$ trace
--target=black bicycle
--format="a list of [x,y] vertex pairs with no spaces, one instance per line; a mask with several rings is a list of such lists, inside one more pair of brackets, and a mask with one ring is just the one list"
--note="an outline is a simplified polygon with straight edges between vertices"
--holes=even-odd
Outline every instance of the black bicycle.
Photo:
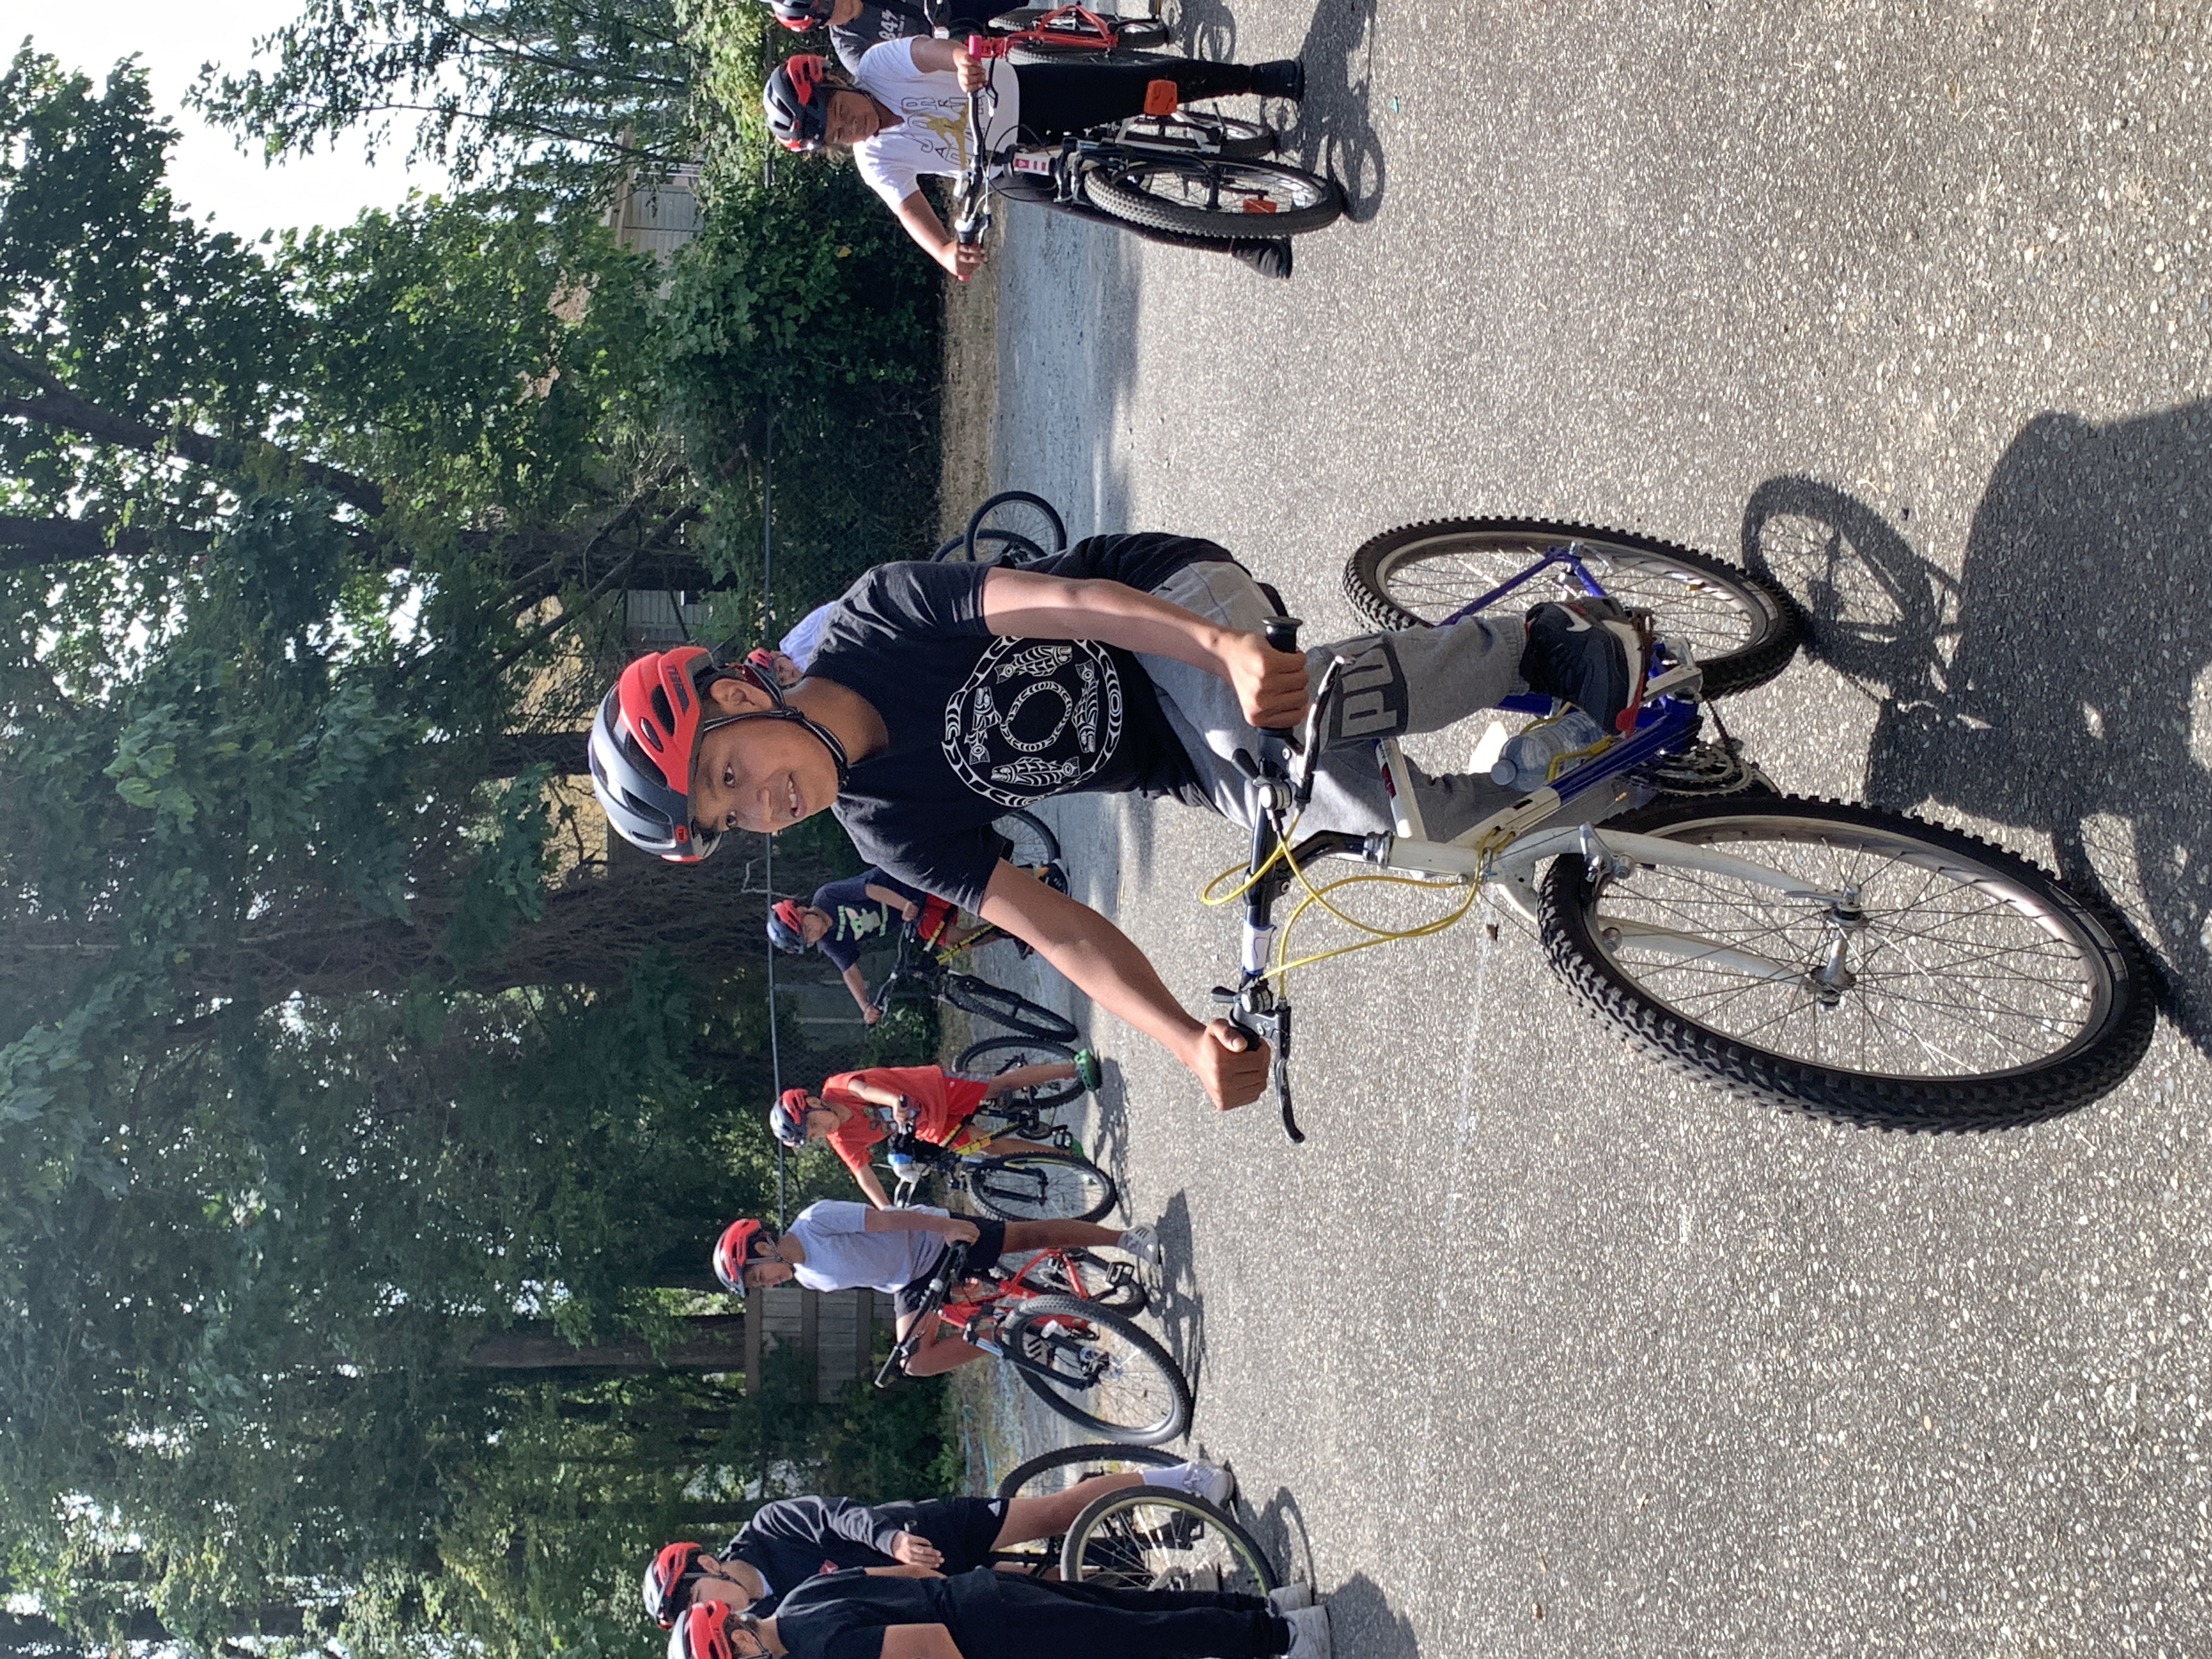
[[973,975],[952,969],[939,949],[921,939],[915,923],[908,922],[902,927],[894,967],[872,997],[877,1006],[888,1011],[895,1001],[937,1000],[991,1020],[1024,1036],[1064,1044],[1078,1036],[1077,1026],[1056,1012],[1014,992],[991,984]]
[[[1343,191],[1329,178],[1266,159],[1276,148],[1276,134],[1259,123],[1194,110],[1130,118],[1046,144],[988,148],[983,141],[994,94],[985,86],[969,93],[969,165],[954,185],[951,226],[958,242],[980,244],[991,222],[994,191],[1138,231],[1148,240],[1189,247],[1218,249],[1224,242],[1288,237],[1321,230],[1342,216]],[[970,37],[969,52],[981,58],[1005,55],[1015,37]]]
[[967,1193],[988,1214],[1012,1221],[1099,1220],[1118,1203],[1118,1189],[1111,1176],[1075,1150],[1061,1149],[1003,1153],[962,1152],[903,1133],[893,1133],[884,1144],[895,1185],[894,1207],[905,1207],[914,1200],[917,1189],[933,1176],[942,1178],[951,1190]]
[[1005,490],[991,495],[976,507],[963,532],[947,538],[933,554],[936,561],[1000,565],[1013,568],[1036,563],[1066,549],[1066,526],[1057,510],[1047,498],[1027,490]]
[[[1264,1550],[1233,1515],[1195,1495],[1137,1485],[1107,1493],[1081,1510],[1063,1536],[990,1553],[989,1559],[1040,1575],[1057,1565],[1064,1580],[1118,1587],[1214,1590],[1262,1595],[1283,1582]],[[1108,1443],[1061,1447],[1028,1460],[1010,1472],[997,1486],[999,1499],[1050,1496],[1090,1478],[1170,1466],[1183,1460],[1177,1455],[1150,1447]]]
[[1050,1409],[1094,1435],[1124,1444],[1158,1445],[1186,1431],[1194,1409],[1188,1382],[1164,1346],[1102,1298],[1065,1290],[1066,1273],[1040,1266],[1068,1258],[1070,1252],[1045,1250],[1012,1271],[994,1264],[977,1273],[967,1273],[969,1244],[957,1242],[945,1250],[906,1338],[896,1343],[874,1381],[882,1389],[901,1372],[934,1319],[963,1340],[1012,1364],[1023,1382]]
[[[1072,1130],[1048,1115],[1078,1099],[1085,1089],[1079,1078],[1073,1077],[1005,1091],[980,1104],[974,1115],[990,1133],[1054,1144],[1066,1150],[1074,1146]],[[1066,1044],[1024,1036],[989,1037],[969,1045],[957,1056],[952,1070],[970,1077],[994,1078],[1024,1066],[1073,1063],[1074,1053]]]

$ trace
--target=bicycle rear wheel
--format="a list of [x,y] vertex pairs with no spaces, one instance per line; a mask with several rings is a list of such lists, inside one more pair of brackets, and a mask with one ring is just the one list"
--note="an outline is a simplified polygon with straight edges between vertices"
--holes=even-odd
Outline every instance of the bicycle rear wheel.
[[1002,1319],[999,1335],[1003,1353],[1031,1391],[1051,1409],[1088,1431],[1121,1443],[1152,1445],[1174,1439],[1187,1431],[1193,1408],[1188,1385],[1172,1358],[1157,1340],[1121,1315],[1077,1298],[1044,1296],[1027,1298]]
[[1115,1183],[1108,1174],[1074,1152],[1018,1152],[981,1158],[969,1167],[969,1186],[978,1203],[990,1214],[1007,1220],[1097,1220],[1113,1208],[1119,1196]]
[[[1153,51],[1172,44],[1172,30],[1164,19],[1145,15],[1118,15],[1099,14],[1115,34],[1115,45],[1109,53],[1101,37],[1094,43],[1019,42],[1014,47],[1014,61],[1052,62],[1073,58],[1101,62],[1140,61],[1133,54]],[[1047,13],[1046,8],[1024,8],[1003,13],[991,19],[993,29],[1009,33],[1035,26]],[[1055,27],[1056,33],[1086,32],[1071,19]]]
[[[1662,633],[1687,644],[1704,672],[1704,691],[1708,697],[1746,690],[1774,678],[1791,659],[1802,633],[1802,617],[1787,592],[1777,584],[1689,548],[1626,532],[1539,520],[1464,519],[1420,523],[1382,532],[1356,550],[1345,569],[1343,588],[1356,609],[1382,629],[1401,629],[1437,623],[1540,561],[1550,549],[1570,544],[1608,592],[1625,605],[1654,611]],[[1488,615],[1518,617],[1536,602],[1559,598],[1567,568],[1559,566],[1503,597]]]
[[1255,1540],[1229,1513],[1200,1498],[1164,1488],[1139,1486],[1106,1493],[1082,1510],[1063,1539],[1060,1560],[1063,1580],[1121,1589],[1176,1589],[1262,1596],[1280,1584],[1280,1577]]
[[[1593,881],[1580,854],[1556,860],[1543,883],[1540,927],[1552,965],[1589,1009],[1644,1051],[1679,1069],[1768,1103],[1881,1127],[1916,1130],[1986,1129],[2033,1122],[2085,1106],[2117,1085],[2144,1055],[2156,1018],[2148,962],[2123,921],[2026,860],[1964,833],[1863,805],[1771,796],[1661,804],[1607,826],[1683,845],[1682,862],[1637,860]],[[1842,895],[1845,902],[1794,896],[1697,861],[1704,848],[1795,878],[1807,894]]]
[[1180,155],[1131,149],[1103,158],[1082,173],[1082,191],[1091,205],[1126,222],[1155,229],[1222,240],[1283,237],[1314,232],[1334,222],[1343,211],[1343,195],[1333,180],[1279,163],[1254,159]]
[[949,973],[944,976],[940,994],[951,1005],[985,1017],[1012,1030],[1057,1042],[1070,1042],[1078,1036],[1077,1026],[1058,1014],[1011,991],[990,984],[970,975]]
[[[1062,1043],[1019,1036],[992,1038],[969,1045],[957,1056],[953,1070],[971,1076],[993,1077],[1018,1067],[1040,1064],[1066,1063],[1073,1060],[1073,1050]],[[1057,1082],[1042,1083],[1005,1092],[978,1109],[980,1112],[1011,1118],[1051,1111],[1077,1098],[1084,1091],[1080,1079],[1072,1078]]]
[[1062,852],[1055,833],[1040,818],[1024,810],[1010,809],[994,822],[994,830],[1007,845],[1001,856],[1007,861],[1024,869],[1058,864]]

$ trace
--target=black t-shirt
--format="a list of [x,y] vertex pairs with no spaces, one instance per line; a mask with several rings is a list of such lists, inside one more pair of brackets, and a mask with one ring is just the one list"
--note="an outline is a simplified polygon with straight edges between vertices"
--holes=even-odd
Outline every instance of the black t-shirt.
[[762,1573],[769,1586],[768,1596],[750,1609],[764,1617],[777,1599],[815,1577],[853,1569],[896,1565],[889,1547],[904,1525],[846,1497],[802,1496],[765,1504],[720,1553],[723,1559],[743,1559]]
[[[981,586],[990,568],[963,563],[904,562],[878,566],[857,580],[832,610],[810,672],[854,690],[874,707],[890,734],[887,749],[854,766],[834,811],[863,856],[902,879],[972,911],[979,907],[1000,851],[990,822],[1005,811],[1059,793],[1085,792],[1175,794],[1196,805],[1207,801],[1135,655],[1093,641],[1059,641],[993,637],[981,617]],[[1091,538],[1030,568],[1050,575],[1111,580],[1149,592],[1188,563],[1231,559],[1215,543],[1146,532]]]
[[917,902],[926,895],[879,869],[872,868],[857,876],[823,885],[815,891],[811,904],[830,915],[831,924],[816,946],[841,972],[854,964],[864,950],[895,938],[903,919],[901,912],[867,895],[865,889],[871,884],[901,893]]
[[879,1659],[885,1629],[893,1626],[943,1624],[966,1659],[992,1659],[1005,1649],[1004,1621],[995,1571],[981,1567],[968,1573],[932,1579],[846,1572],[817,1577],[791,1591],[776,1611],[776,1634],[793,1659]]
[[836,57],[849,73],[857,73],[860,58],[874,46],[901,38],[929,34],[933,31],[921,12],[921,0],[901,0],[906,9],[863,3],[854,18],[843,24],[831,26],[830,37]]

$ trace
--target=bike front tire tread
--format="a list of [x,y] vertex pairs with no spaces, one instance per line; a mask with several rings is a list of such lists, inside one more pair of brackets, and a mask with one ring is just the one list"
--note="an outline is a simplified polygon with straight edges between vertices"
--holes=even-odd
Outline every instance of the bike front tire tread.
[[[1340,217],[1345,204],[1341,191],[1332,180],[1285,164],[1254,159],[1224,160],[1219,165],[1315,181],[1324,187],[1324,198],[1309,207],[1268,214],[1219,213],[1159,201],[1145,191],[1125,185],[1105,167],[1092,167],[1083,173],[1080,185],[1087,202],[1102,211],[1132,225],[1218,241],[1290,237],[1322,229]],[[1147,159],[1170,165],[1182,158],[1147,154]],[[1129,154],[1144,153],[1133,146]]]
[[[1118,1187],[1112,1176],[1087,1159],[1071,1152],[1023,1152],[981,1158],[973,1169],[969,1188],[978,1204],[993,1216],[1007,1221],[1072,1220],[1095,1222],[1112,1211],[1119,1200]],[[1003,1200],[994,1200],[985,1177],[993,1171],[1042,1163],[1083,1170],[1093,1176],[1103,1188],[1103,1197],[1087,1209],[1078,1214],[1050,1216],[1009,1206]]]
[[[1909,1132],[1976,1132],[2025,1126],[2075,1111],[2114,1090],[2142,1060],[2155,1031],[2157,986],[2146,953],[2126,921],[2103,902],[2075,892],[2040,866],[1971,834],[1903,813],[1823,798],[1765,796],[1740,808],[1748,817],[1786,812],[1901,832],[1990,866],[2073,912],[2099,934],[2113,1002],[2094,1036],[2042,1062],[1987,1077],[1929,1079],[1852,1073],[1766,1052],[1697,1023],[1650,994],[1611,964],[1589,927],[1587,866],[1577,854],[1556,860],[1543,880],[1540,908],[1540,935],[1552,967],[1587,1011],[1641,1051],[1680,1073],[1770,1105],[1881,1129]],[[1631,833],[1661,834],[1670,823],[1729,816],[1735,802],[1672,799],[1623,817],[1607,826]]]

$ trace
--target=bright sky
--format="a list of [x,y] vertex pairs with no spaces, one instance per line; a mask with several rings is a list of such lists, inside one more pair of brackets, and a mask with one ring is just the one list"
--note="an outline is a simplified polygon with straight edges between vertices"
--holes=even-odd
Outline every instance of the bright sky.
[[218,226],[250,238],[270,228],[348,224],[365,205],[389,206],[403,200],[410,184],[428,191],[441,185],[438,174],[400,165],[410,135],[402,131],[373,168],[351,142],[272,168],[236,149],[232,139],[182,107],[182,94],[206,61],[235,73],[249,65],[253,39],[288,22],[300,8],[296,0],[0,0],[0,47],[9,59],[27,33],[35,46],[100,82],[118,58],[136,53],[148,70],[155,106],[183,135],[171,154],[169,178],[178,199],[203,218],[211,211]]

